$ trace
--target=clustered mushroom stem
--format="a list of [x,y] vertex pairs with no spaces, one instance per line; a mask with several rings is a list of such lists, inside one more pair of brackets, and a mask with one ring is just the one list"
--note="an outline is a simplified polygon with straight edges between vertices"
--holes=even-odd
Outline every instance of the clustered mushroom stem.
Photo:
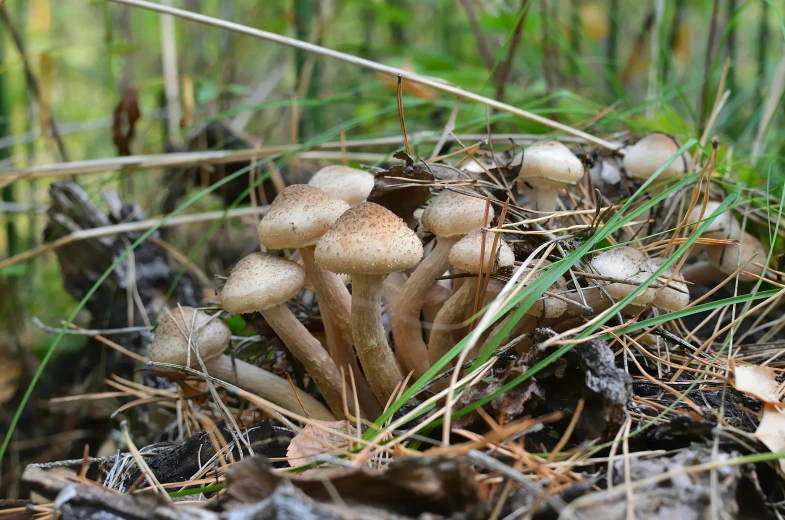
[[449,264],[448,260],[450,249],[462,236],[440,237],[431,253],[423,259],[404,285],[397,304],[392,313],[392,327],[398,356],[406,370],[414,372],[414,377],[419,378],[428,370],[429,366],[427,348],[422,335],[422,330],[420,322],[420,313],[428,293],[437,282],[437,278],[445,272]]
[[432,366],[452,348],[453,331],[462,326],[463,317],[467,308],[473,302],[477,278],[471,278],[464,281],[459,290],[449,298],[437,315],[433,323],[428,348],[429,359]]
[[314,419],[324,421],[335,421],[335,416],[317,400],[306,392],[298,392],[297,395],[288,381],[265,370],[238,359],[233,360],[228,356],[223,355],[210,359],[203,360],[210,376],[233,384],[295,413],[304,414]]
[[261,311],[264,318],[303,366],[314,380],[328,404],[334,415],[340,419],[344,419],[343,406],[342,379],[336,365],[322,346],[308,331],[284,303]]
[[385,275],[354,273],[352,280],[353,287],[352,302],[352,327],[356,350],[375,396],[380,403],[386,403],[404,376],[388,344],[385,331],[382,323],[381,308],[382,285]]
[[[336,274],[323,268],[316,263],[314,257],[314,247],[300,248],[304,267],[309,277],[317,295],[319,308],[325,330],[328,352],[339,368],[343,367],[346,375],[346,382],[350,381],[349,370],[353,373],[357,396],[361,407],[369,417],[378,417],[382,411],[381,407],[374,397],[370,387],[357,362],[352,345],[351,320],[351,296],[343,283]],[[346,390],[352,391],[350,384]],[[353,401],[349,400],[350,406]]]

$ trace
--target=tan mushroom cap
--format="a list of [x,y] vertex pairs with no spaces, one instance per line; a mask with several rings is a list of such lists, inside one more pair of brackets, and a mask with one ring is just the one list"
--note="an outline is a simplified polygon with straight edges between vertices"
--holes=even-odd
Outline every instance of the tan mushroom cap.
[[485,219],[486,199],[463,194],[450,190],[444,190],[428,205],[423,213],[421,221],[423,226],[438,237],[449,237],[457,235],[464,235],[488,225],[495,215],[492,205]]
[[[222,354],[227,347],[231,339],[231,332],[228,326],[220,319],[209,315],[203,311],[188,307],[173,308],[164,313],[156,328],[150,351],[150,357],[151,361],[185,366],[188,361],[188,339],[190,335],[191,345],[197,349],[203,361],[216,357]],[[190,357],[192,367],[198,366],[196,353],[192,349]]]
[[262,311],[286,302],[295,295],[303,286],[305,279],[305,270],[294,262],[271,254],[252,253],[239,261],[232,271],[221,292],[221,302],[224,309],[232,314],[241,314]]
[[[735,238],[741,235],[742,230],[740,225],[734,216],[732,211],[728,210],[715,218],[702,235],[703,237],[717,239],[722,239]],[[690,213],[688,224],[693,224],[697,226],[700,222],[700,215],[702,207],[702,203],[700,201]],[[720,205],[720,202],[708,201],[703,217],[704,220],[713,214]]]
[[[449,262],[452,267],[470,273],[479,273],[482,250],[483,231],[476,230],[464,237],[452,246],[449,255]],[[499,240],[496,250],[492,253],[494,237],[493,233],[486,233],[484,255],[482,264],[485,273],[494,256],[496,258],[494,270],[507,269],[513,266],[515,258],[511,249],[503,240]]]
[[308,185],[319,189],[331,196],[338,198],[353,206],[365,201],[373,189],[375,181],[373,175],[365,171],[341,165],[330,165],[321,169],[309,180]]
[[[624,157],[623,164],[627,172],[633,177],[640,180],[645,180],[649,178],[679,150],[680,146],[674,138],[664,133],[651,133],[641,139],[628,149]],[[685,152],[681,157],[675,159],[661,174],[659,178],[669,178],[686,173],[689,168],[690,160]]]
[[406,270],[416,265],[423,256],[422,244],[414,232],[395,214],[383,207],[374,203],[365,202],[351,208],[342,215],[316,245],[315,256],[316,262],[324,268],[337,273],[358,274],[384,274]]
[[740,243],[736,245],[728,245],[723,247],[715,246],[708,247],[706,253],[709,261],[723,273],[729,275],[736,271],[740,266],[744,266],[743,270],[759,275],[763,273],[763,269],[755,265],[756,263],[767,264],[768,252],[763,245],[756,237],[744,231],[739,237],[733,237],[739,239]]
[[[624,280],[631,283],[626,283],[597,281],[607,292],[613,298],[618,301],[626,297],[651,277],[652,272],[648,270],[646,265],[647,257],[637,249],[625,246],[620,246],[597,255],[591,262],[592,267],[600,275],[619,280]],[[636,305],[646,305],[654,300],[656,289],[647,288],[631,301]]]
[[[523,154],[521,169],[518,175],[518,179],[544,179],[565,184],[574,184],[584,176],[584,168],[582,162],[561,142],[553,140],[537,142],[526,148]],[[512,163],[516,163],[521,159],[515,158]]]
[[339,216],[349,208],[348,204],[342,200],[329,195],[314,187],[301,184],[293,184],[281,191],[272,203],[268,212],[260,223],[257,232],[259,240],[265,247],[272,249],[301,248],[315,244],[332,225]]
[[[655,307],[671,312],[683,309],[689,304],[689,291],[686,283],[677,281],[673,278],[664,289],[655,289],[655,293],[659,293],[655,298],[652,303]],[[647,259],[646,264],[647,269],[653,273],[662,266],[666,259],[661,257]],[[658,279],[659,283],[664,284],[673,272],[669,267]],[[677,274],[674,278],[678,278]]]
[[[540,298],[534,302],[527,312],[527,314],[537,317],[547,319],[557,318],[563,314],[567,309],[567,303],[562,299],[545,294]],[[561,294],[567,291],[567,286],[563,278],[559,277],[549,288],[548,291]],[[524,285],[527,286],[535,282],[540,276],[544,275],[546,271],[541,269],[529,276],[530,268],[526,268],[523,279],[529,278]],[[545,260],[542,265],[545,266],[550,265],[550,261]]]

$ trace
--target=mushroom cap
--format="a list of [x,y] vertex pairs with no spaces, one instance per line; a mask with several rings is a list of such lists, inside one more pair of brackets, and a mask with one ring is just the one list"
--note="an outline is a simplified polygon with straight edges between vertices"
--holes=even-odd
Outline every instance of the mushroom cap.
[[535,142],[523,151],[523,155],[521,169],[518,175],[518,179],[532,180],[537,179],[544,179],[564,184],[574,184],[584,176],[584,168],[582,162],[561,142],[553,140]]
[[[533,303],[527,312],[527,314],[537,317],[547,319],[556,318],[562,315],[567,309],[567,303],[561,299],[543,293],[543,296]],[[567,288],[564,278],[560,277],[549,287],[548,291],[560,293],[566,292]],[[545,270],[538,270],[529,277],[525,284],[527,286],[531,284],[546,272]],[[524,279],[527,275],[531,268],[527,268],[525,272]],[[545,260],[542,265],[549,265],[550,261]]]
[[319,189],[327,194],[340,199],[353,206],[365,201],[373,189],[375,182],[374,175],[365,171],[341,165],[330,165],[321,169],[309,180],[308,185]]
[[486,202],[484,198],[475,197],[463,194],[450,190],[444,190],[427,206],[422,215],[421,221],[423,226],[438,237],[449,237],[457,235],[465,235],[490,223],[494,216],[494,211],[492,205],[489,210],[487,219],[485,218]]
[[384,274],[406,270],[416,265],[423,256],[423,247],[419,239],[398,216],[385,208],[374,203],[365,202],[351,208],[342,215],[316,245],[315,254],[315,261],[324,268],[337,273],[360,274]]
[[[763,269],[753,264],[755,263],[766,264],[768,256],[768,252],[763,245],[756,237],[744,232],[737,237],[741,243],[734,245],[727,245],[723,247],[714,246],[708,247],[706,252],[709,261],[723,273],[729,275],[736,271],[739,267],[747,263],[743,270],[759,275],[763,273]],[[746,262],[751,259],[750,263]]]
[[295,262],[271,254],[257,253],[252,253],[239,261],[232,270],[221,292],[221,302],[224,309],[232,314],[241,314],[262,311],[286,302],[295,295],[303,286],[305,279],[305,270]]
[[[150,351],[150,360],[156,362],[167,363],[186,366],[188,359],[188,340],[189,334],[191,339],[191,345],[197,349],[200,357],[204,361],[221,355],[227,347],[231,339],[231,332],[228,326],[221,320],[193,307],[180,307],[165,312],[161,318],[156,328]],[[190,357],[192,367],[198,366],[197,356],[192,349]]]
[[[482,230],[475,230],[464,237],[454,244],[449,253],[449,262],[452,267],[473,274],[480,273],[483,234]],[[494,238],[492,233],[485,236],[485,247],[482,265],[485,273],[493,258],[495,258],[494,272],[503,269],[510,269],[514,263],[514,253],[503,240],[499,240],[495,251],[491,252]]]
[[[652,133],[647,135],[628,148],[623,160],[623,164],[628,174],[636,179],[645,180],[649,178],[678,151],[681,145],[672,137],[663,133]],[[690,162],[689,156],[685,153],[670,164],[661,174],[659,178],[669,178],[684,174],[689,170]]]
[[[655,293],[659,292],[652,303],[656,307],[671,312],[677,311],[686,308],[689,303],[689,291],[686,283],[673,280],[672,279],[664,289],[655,289]],[[666,258],[658,257],[647,259],[646,264],[647,269],[653,273],[662,266]],[[659,283],[664,284],[673,273],[670,267],[662,274],[658,280]]]
[[[714,219],[703,234],[706,238],[721,239],[738,238],[742,232],[740,225],[734,216],[732,211],[728,210]],[[700,215],[702,207],[702,203],[700,201],[690,213],[688,223],[696,225],[700,223]],[[720,202],[712,201],[707,201],[706,208],[703,217],[705,219],[714,213],[720,205]]]
[[342,213],[349,209],[349,205],[341,199],[331,196],[316,188],[301,184],[294,184],[287,187],[279,193],[270,206],[269,211],[261,221],[257,232],[259,240],[265,247],[272,249],[301,248],[315,244],[324,233],[329,229]]
[[[597,281],[615,300],[621,300],[633,292],[637,287],[645,283],[653,273],[647,269],[646,264],[647,257],[637,249],[625,246],[620,246],[600,254],[591,260],[591,265],[598,274],[618,280],[624,280],[630,283],[608,282]],[[631,303],[637,305],[646,305],[654,300],[656,289],[652,288],[647,288],[636,297]]]

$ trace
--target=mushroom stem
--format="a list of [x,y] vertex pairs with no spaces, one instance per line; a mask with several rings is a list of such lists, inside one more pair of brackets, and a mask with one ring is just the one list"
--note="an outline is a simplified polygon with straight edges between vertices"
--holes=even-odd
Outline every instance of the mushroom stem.
[[414,378],[419,378],[428,370],[429,366],[427,347],[423,338],[420,317],[421,310],[428,293],[437,282],[436,278],[447,270],[450,249],[463,236],[439,237],[436,245],[430,255],[423,259],[404,285],[397,304],[392,313],[392,326],[398,357],[407,371],[414,371]]
[[475,294],[476,278],[469,278],[461,285],[460,289],[449,298],[437,315],[433,323],[428,348],[429,361],[432,365],[444,356],[453,346],[453,338],[452,334],[454,330],[461,327],[466,309],[472,302]]
[[319,342],[313,337],[288,308],[285,304],[280,304],[261,311],[263,317],[302,364],[314,380],[335,416],[340,419],[344,419],[344,412],[341,379],[340,373],[336,365]]
[[702,260],[683,267],[680,272],[683,279],[695,285],[702,285],[723,280],[727,276],[708,260]]
[[[349,377],[349,370],[353,372],[358,402],[369,417],[378,417],[382,411],[381,407],[374,397],[369,385],[357,362],[352,345],[351,320],[351,296],[338,275],[321,267],[315,262],[314,255],[315,246],[300,249],[304,267],[310,279],[316,293],[320,312],[324,326],[328,350],[330,355],[339,368],[344,367],[348,389],[351,392],[351,385]],[[349,400],[350,408],[353,401]]]
[[555,211],[559,190],[562,185],[552,182],[542,182],[529,191],[531,197],[530,202],[534,204],[535,211],[551,212]]
[[352,300],[352,330],[358,356],[368,378],[369,383],[374,394],[380,403],[386,403],[403,377],[397,361],[387,342],[386,335],[382,322],[381,305],[382,285],[385,275],[381,274],[364,274],[354,273],[352,280],[353,289]]
[[322,403],[306,392],[298,392],[296,396],[292,385],[286,380],[258,367],[237,359],[233,361],[228,355],[221,355],[214,358],[204,360],[205,366],[211,376],[235,385],[264,399],[298,414],[303,413],[313,419],[324,421],[334,421],[335,417]]

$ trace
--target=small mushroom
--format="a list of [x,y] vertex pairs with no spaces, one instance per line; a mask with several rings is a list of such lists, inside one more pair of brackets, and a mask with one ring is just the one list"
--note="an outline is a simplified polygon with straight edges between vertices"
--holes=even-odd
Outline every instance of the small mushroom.
[[[768,258],[768,252],[760,241],[755,237],[743,231],[737,238],[740,243],[722,246],[710,246],[706,248],[707,259],[687,266],[682,269],[682,274],[685,280],[697,285],[711,283],[720,281],[732,274],[741,266],[746,265],[743,270],[758,276],[764,273],[763,269],[753,264],[758,263],[766,265]],[[754,279],[741,273],[740,279],[750,281]]]
[[399,358],[406,369],[414,372],[416,378],[422,376],[429,367],[427,348],[423,336],[420,320],[420,316],[424,301],[439,277],[447,270],[449,253],[454,244],[467,234],[488,224],[494,215],[491,207],[486,220],[486,203],[484,199],[463,194],[450,190],[445,190],[436,197],[425,210],[422,216],[422,224],[437,237],[435,247],[415,269],[404,285],[397,304],[392,313],[392,329]]
[[[661,284],[669,283],[663,288],[659,289],[655,289],[655,295],[652,305],[662,310],[669,312],[677,311],[686,308],[689,303],[689,291],[686,283],[677,280],[678,276],[673,276],[673,268],[669,268],[656,280]],[[662,266],[666,259],[661,257],[650,258],[646,262],[646,269],[653,273]]]
[[[623,162],[624,167],[628,174],[640,182],[646,181],[672,157],[678,152],[680,145],[672,136],[662,133],[650,133],[627,149]],[[670,178],[687,173],[690,168],[690,160],[688,155],[685,153],[670,164],[662,173],[659,178],[663,179]]]
[[224,309],[233,314],[243,314],[259,312],[293,354],[302,364],[316,384],[336,417],[343,418],[343,400],[341,375],[336,365],[319,342],[308,331],[289,309],[286,304],[303,286],[306,272],[296,263],[270,254],[252,253],[239,261],[231,272],[221,292],[221,302]]
[[[584,168],[582,163],[568,148],[558,141],[550,140],[535,143],[522,152],[522,164],[517,179],[519,192],[528,192],[530,202],[536,211],[551,212],[555,211],[557,198],[560,190],[580,180],[584,174]],[[521,162],[520,154],[513,162]]]
[[[482,230],[477,230],[467,235],[456,243],[452,248],[449,255],[449,260],[451,267],[472,274],[479,275],[481,268],[481,258],[483,272],[487,273],[490,267],[494,265],[494,270],[509,269],[514,265],[514,254],[507,244],[500,240],[495,251],[493,251],[493,238],[486,236],[484,258],[482,254]],[[477,287],[477,277],[471,277],[466,279],[461,286],[444,305],[437,315],[433,323],[428,348],[428,353],[431,365],[438,361],[452,346],[452,331],[460,326],[467,309],[473,304]]]
[[403,378],[403,374],[387,342],[386,334],[382,324],[381,303],[383,281],[387,274],[411,269],[423,256],[422,243],[401,219],[385,208],[376,204],[364,202],[346,211],[317,243],[315,254],[316,262],[324,268],[337,273],[347,273],[352,275],[352,306],[351,315],[353,335],[358,356],[374,394],[379,402],[386,403]]
[[377,416],[381,413],[381,406],[376,403],[369,386],[358,366],[352,346],[351,325],[351,295],[338,275],[319,266],[314,260],[315,244],[332,226],[337,219],[350,207],[346,202],[309,185],[295,184],[287,187],[280,192],[259,224],[258,233],[259,242],[269,249],[299,249],[309,281],[316,295],[325,330],[328,351],[337,365],[344,368],[347,379],[351,368],[355,380],[358,400],[368,415]]
[[[238,359],[233,360],[223,353],[230,343],[231,333],[228,326],[221,320],[191,307],[180,307],[164,314],[155,330],[155,334],[150,351],[150,361],[186,366],[201,370],[196,354],[196,350],[210,376],[236,385],[294,413],[306,414],[314,419],[329,421],[335,420],[334,416],[317,400],[305,392],[296,396],[291,384],[284,379],[253,365]],[[191,349],[189,354],[189,338]]]
[[365,201],[374,187],[375,180],[373,175],[365,171],[341,165],[330,165],[321,169],[309,180],[308,185],[319,189],[327,194],[340,199],[353,206]]

